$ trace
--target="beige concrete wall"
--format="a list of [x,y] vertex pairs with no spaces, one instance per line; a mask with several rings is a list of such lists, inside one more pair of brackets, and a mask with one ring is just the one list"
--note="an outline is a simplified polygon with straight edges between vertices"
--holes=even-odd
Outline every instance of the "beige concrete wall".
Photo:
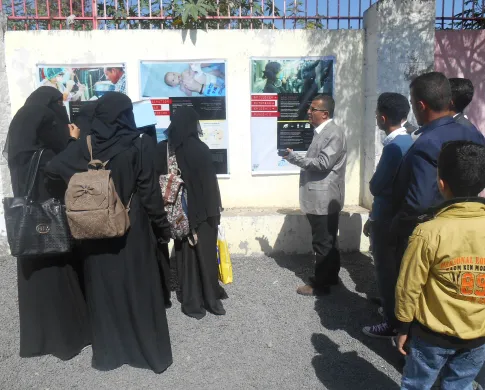
[[298,207],[298,175],[252,177],[251,172],[250,108],[250,57],[281,57],[322,56],[332,55],[336,57],[335,81],[336,121],[345,128],[348,139],[348,157],[346,205],[359,205],[361,167],[360,145],[362,134],[363,103],[362,92],[363,42],[364,34],[362,30],[313,31],[295,30],[257,30],[251,31],[221,30],[201,31],[186,33],[182,31],[108,31],[74,32],[69,31],[7,32],[5,41],[7,72],[13,114],[18,110],[35,87],[35,68],[37,64],[96,64],[125,62],[127,66],[127,87],[129,96],[135,100],[139,99],[139,60],[152,60],[227,59],[227,113],[229,132],[229,152],[230,178],[220,179],[224,207],[232,208]]
[[[373,199],[368,187],[382,152],[379,130],[376,125],[375,112],[378,96],[385,92],[397,92],[409,97],[409,85],[413,78],[420,74],[433,70],[434,61],[435,5],[435,0],[381,0],[372,5],[364,14],[364,26],[366,35],[364,76],[364,101],[365,107],[363,123],[362,145],[361,188],[361,205],[370,209]],[[409,118],[411,122],[415,122],[411,111]]]

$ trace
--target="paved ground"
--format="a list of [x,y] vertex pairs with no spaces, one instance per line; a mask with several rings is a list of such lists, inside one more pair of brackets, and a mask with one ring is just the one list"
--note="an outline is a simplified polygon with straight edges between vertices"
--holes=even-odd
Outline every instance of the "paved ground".
[[174,363],[164,374],[156,375],[149,371],[133,369],[126,366],[112,372],[97,372],[90,367],[91,349],[86,349],[82,354],[68,362],[62,362],[50,357],[23,359],[18,358],[18,320],[16,304],[16,277],[14,261],[9,257],[0,258],[0,389],[91,389],[195,389],[302,389],[361,390],[398,389],[400,358],[387,341],[369,339],[362,335],[360,327],[378,320],[377,307],[366,298],[375,295],[372,261],[361,253],[344,256],[341,277],[343,285],[335,288],[330,296],[317,299],[298,296],[294,290],[311,268],[310,257],[233,258],[235,283],[227,288],[230,299],[224,302],[228,313],[225,317],[208,316],[199,321],[183,316],[174,295],[174,305],[168,312],[174,357]]

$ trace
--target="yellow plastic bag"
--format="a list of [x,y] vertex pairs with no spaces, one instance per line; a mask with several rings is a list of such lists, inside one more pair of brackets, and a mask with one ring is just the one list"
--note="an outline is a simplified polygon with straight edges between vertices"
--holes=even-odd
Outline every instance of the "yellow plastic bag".
[[233,277],[232,266],[227,242],[225,238],[224,230],[220,225],[218,229],[217,250],[218,260],[219,276],[219,280],[224,284],[229,284],[233,282]]

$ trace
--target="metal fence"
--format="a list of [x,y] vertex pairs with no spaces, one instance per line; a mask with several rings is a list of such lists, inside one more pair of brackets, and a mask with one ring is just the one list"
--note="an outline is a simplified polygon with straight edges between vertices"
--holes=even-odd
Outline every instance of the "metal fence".
[[[7,30],[33,30],[66,29],[80,30],[103,29],[140,29],[189,28],[230,29],[234,28],[253,29],[269,28],[280,29],[360,29],[363,25],[363,13],[377,0],[145,0],[0,0],[0,8],[7,21]],[[437,0],[436,19],[436,28],[443,29],[485,28],[485,0]]]

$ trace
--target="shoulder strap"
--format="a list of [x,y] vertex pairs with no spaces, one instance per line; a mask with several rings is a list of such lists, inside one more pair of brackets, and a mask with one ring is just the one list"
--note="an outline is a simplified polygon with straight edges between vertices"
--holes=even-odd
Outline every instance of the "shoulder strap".
[[87,141],[88,150],[90,155],[90,160],[92,161],[93,159],[92,148],[91,135],[88,135],[86,139]]
[[33,189],[36,181],[38,170],[40,163],[41,158],[44,151],[44,149],[38,149],[33,155],[30,162],[29,166],[28,179],[27,181],[28,185],[27,189],[26,198],[29,199],[31,198]]
[[167,174],[171,173],[170,172],[170,150],[168,140],[167,142]]
[[[169,174],[174,172],[173,171],[180,175],[181,174],[176,157],[175,153],[174,151],[171,155],[171,149],[168,142],[167,143],[167,169]],[[171,167],[171,163],[172,161],[172,165]]]
[[88,135],[86,139],[89,153],[90,155],[90,161],[88,165],[89,166],[97,166],[101,165],[103,169],[104,169],[109,162],[109,160],[103,163],[102,161],[93,159],[91,135]]

